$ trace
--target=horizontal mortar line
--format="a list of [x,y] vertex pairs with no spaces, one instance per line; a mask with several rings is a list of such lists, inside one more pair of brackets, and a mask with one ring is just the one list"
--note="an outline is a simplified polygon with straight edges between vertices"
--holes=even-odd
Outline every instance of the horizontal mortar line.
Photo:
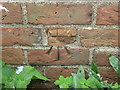
[[[90,65],[78,64],[76,65],[52,65],[44,66],[46,69],[47,67],[60,68],[60,67],[63,68],[79,68],[81,65],[85,68],[90,68],[91,66]],[[105,66],[98,66],[98,68],[111,68],[113,67]]]
[[86,27],[99,28],[119,28],[119,26],[117,25],[96,25],[92,26],[92,24],[90,25],[84,24],[86,25],[45,25],[45,27],[77,27],[82,28]]
[[[40,46],[34,47],[36,46],[0,46],[0,48],[16,48],[29,49],[50,49],[51,46]],[[65,46],[69,49],[70,47],[70,49],[74,48],[72,49],[106,49],[111,48],[116,49],[120,49],[119,47],[108,47],[106,46],[102,47],[104,46],[98,47],[79,47],[81,46],[77,47],[79,46],[75,47]],[[57,49],[57,46],[53,46],[53,49]],[[63,46],[61,47],[59,47],[59,49],[63,49],[65,47]]]
[[71,1],[57,1],[53,0],[55,1],[0,1],[2,3],[7,3],[5,2],[10,3],[35,3],[42,4],[40,3],[45,4],[55,4],[60,3],[73,4],[84,4],[95,3],[106,4],[111,3],[112,4],[120,2],[118,1],[96,1],[98,0],[94,1],[90,0],[92,1],[73,1],[75,2]]
[[[29,66],[38,67],[51,68],[79,68],[81,65],[85,68],[90,68],[92,66],[88,65],[80,64],[78,65],[31,65]],[[110,66],[98,66],[98,68],[102,69],[109,68],[107,69],[112,69],[112,67]],[[7,66],[13,67],[24,66],[27,66],[25,65],[11,65],[13,64]]]
[[55,35],[57,36],[48,36],[51,37],[55,37],[53,38],[58,37],[77,37],[75,36],[66,36],[68,35],[64,36],[66,35],[62,36],[58,35],[60,36]]
[[[30,27],[30,28],[43,28],[43,26],[46,28],[48,28],[48,27],[76,27],[76,28],[81,28],[81,29],[84,29],[84,28],[87,29],[88,28],[89,29],[89,28],[92,28],[92,29],[103,29],[104,28],[104,29],[119,29],[119,26],[116,25],[95,25],[95,26],[91,26],[91,25],[42,25],[41,23],[40,25],[31,25],[31,24],[26,24],[26,25],[23,25],[23,24],[0,24],[1,29],[2,27],[14,27],[15,28],[15,27],[17,28],[17,27],[21,27],[22,28],[22,27]],[[88,27],[90,27],[88,28]]]
[[0,24],[0,27],[34,27],[32,28],[36,27],[39,28],[45,26],[41,24],[37,25],[29,24],[18,24],[12,23],[10,24]]

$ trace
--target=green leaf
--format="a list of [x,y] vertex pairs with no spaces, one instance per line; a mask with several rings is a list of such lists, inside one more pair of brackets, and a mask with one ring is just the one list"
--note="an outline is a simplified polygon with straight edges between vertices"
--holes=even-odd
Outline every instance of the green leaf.
[[65,78],[64,76],[60,76],[58,81],[57,79],[54,83],[54,84],[59,85],[60,88],[69,88],[69,87],[72,83],[72,76],[68,77]]
[[31,77],[35,77],[34,76],[38,78],[38,79],[45,80],[50,80],[45,77],[40,73],[33,67],[29,66],[24,66],[24,67],[23,71],[19,74],[18,73],[18,78],[19,78],[24,81],[31,79],[33,78]]
[[0,62],[0,70],[5,64],[1,59]]
[[54,83],[54,84],[59,85],[61,84],[60,80],[56,80]]
[[109,88],[113,85],[106,82],[108,81],[102,81],[101,83],[103,88]]
[[60,85],[60,88],[69,88],[69,86],[63,83],[63,84]]
[[100,74],[96,74],[93,70],[89,69],[88,68],[88,72],[87,70],[89,77],[94,77],[99,81],[101,81],[100,76]]
[[117,83],[115,83],[111,88],[117,89],[120,88],[120,85]]
[[81,78],[80,80],[80,84],[85,84],[87,80],[85,78]]
[[80,66],[77,73],[77,77],[80,78],[85,78],[85,74],[83,66]]
[[2,75],[0,75],[0,84],[3,84],[5,88],[14,88],[12,87],[21,88],[27,88],[27,85],[30,83],[31,79],[36,78],[37,79],[46,80],[50,80],[45,77],[40,73],[33,67],[29,66],[24,66],[24,67],[23,71],[19,73],[20,74],[15,73],[15,71],[8,66],[3,62],[0,60],[0,65],[3,67],[0,68],[0,72],[2,72]]
[[100,82],[94,77],[89,77],[86,82],[86,85],[92,88],[102,88],[102,86]]
[[65,81],[65,80],[64,76],[60,76],[59,79],[59,80],[64,81]]
[[[82,88],[86,88],[84,89],[87,90],[86,89],[88,90],[90,89],[87,89],[88,88],[90,88],[88,86],[84,85],[82,85]],[[82,89],[82,90],[83,90],[83,89]]]
[[72,78],[73,80],[72,76],[64,78],[66,79],[66,82],[68,85],[72,83]]
[[27,84],[26,81],[23,81],[19,79],[16,83],[16,88],[27,88],[27,86],[30,82],[32,80],[27,81]]
[[120,61],[118,60],[119,59],[114,56],[109,56],[109,60],[111,65],[113,68],[118,74],[120,77]]
[[97,65],[93,62],[91,62],[91,68],[97,75],[99,73]]
[[72,84],[73,88],[81,88],[81,86],[79,82],[80,82],[79,77],[78,78],[77,74],[72,74],[73,78],[73,83]]
[[8,66],[3,62],[0,60],[0,63],[2,67],[0,68],[0,72],[2,72],[2,77],[0,74],[0,83],[4,84],[10,80],[10,77],[14,75],[15,73],[15,71]]

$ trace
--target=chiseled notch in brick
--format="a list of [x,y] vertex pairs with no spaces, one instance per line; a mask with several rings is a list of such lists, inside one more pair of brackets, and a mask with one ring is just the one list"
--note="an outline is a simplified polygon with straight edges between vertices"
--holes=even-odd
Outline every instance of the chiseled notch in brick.
[[6,63],[9,64],[25,64],[24,61],[24,57],[23,50],[19,48],[4,48],[6,49],[2,49],[1,53],[2,51],[2,56],[0,58],[2,60]]
[[108,56],[111,54],[115,56],[116,57],[120,57],[118,56],[119,54],[118,49],[117,51],[113,50],[115,51],[111,51],[103,50],[105,51],[99,50],[95,50],[93,59],[95,59],[93,61],[99,66],[111,66],[109,62],[109,60]]
[[116,29],[81,29],[80,32],[82,46],[118,46],[118,31],[120,30]]
[[9,12],[2,11],[2,22],[0,22],[1,23],[22,23],[22,12],[20,4],[16,3],[3,3],[1,4],[9,10]]
[[76,28],[72,27],[49,27],[51,28],[46,28],[46,32],[48,36],[48,44],[51,46],[65,46],[63,45],[74,43],[76,40]]
[[89,64],[89,50],[87,49],[68,49],[69,53],[65,50],[67,49],[59,49],[59,61],[58,58],[58,50],[56,49],[52,49],[50,53],[48,54],[47,55],[48,50],[46,49],[30,49],[29,51],[28,58],[29,64],[34,65],[39,65],[37,64],[44,65],[76,65],[81,64],[85,65]]
[[47,77],[52,80],[54,81],[60,78],[58,77],[61,75],[63,75],[65,77],[72,75],[70,74],[73,73],[73,69],[71,68],[61,68],[55,67],[57,68],[52,67],[48,67],[48,69],[47,67],[45,71],[46,73],[46,77]]
[[35,43],[39,43],[38,38],[38,29],[36,28],[31,28],[24,27],[20,28],[2,28],[2,45],[6,46],[10,46],[18,44],[19,45],[29,45],[27,46],[31,45],[30,46],[34,44]]
[[119,15],[118,17],[119,10],[118,9],[118,5],[100,5],[98,8],[98,10],[97,15],[98,13],[97,20],[97,24],[100,25],[118,25],[119,22],[120,24]]
[[91,24],[92,18],[91,13],[92,15],[92,6],[90,5],[80,4],[82,5],[75,5],[77,4],[72,5],[68,4],[70,5],[64,4],[29,4],[31,3],[27,4],[28,18],[28,22],[34,24],[58,24],[62,25],[67,24]]

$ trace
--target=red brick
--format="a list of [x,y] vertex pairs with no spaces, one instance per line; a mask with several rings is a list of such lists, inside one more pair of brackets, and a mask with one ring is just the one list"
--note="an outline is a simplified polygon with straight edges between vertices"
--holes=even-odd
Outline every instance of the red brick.
[[46,67],[46,77],[47,77],[52,80],[54,81],[55,80],[59,79],[60,75],[64,76],[65,77],[70,76],[73,71],[71,68],[59,68],[55,67],[57,68],[52,67],[48,67],[47,69]]
[[112,69],[106,69],[108,68],[104,69],[99,69],[100,73],[103,78],[103,81],[107,80],[109,83],[114,83],[118,82],[118,76],[116,72]]
[[65,49],[59,49],[59,61],[58,58],[58,50],[56,49],[52,49],[50,53],[48,54],[46,54],[48,50],[46,49],[32,49],[30,50],[29,51],[29,56],[28,54],[29,63],[35,65],[39,65],[37,64],[44,65],[71,65],[78,64],[76,65],[81,64],[88,64],[89,62],[89,50],[87,49],[68,49],[69,53],[69,55]]
[[33,45],[35,43],[39,43],[37,34],[38,30],[38,29],[33,28],[29,28],[23,27],[25,28],[2,28],[2,45],[9,46],[18,44],[19,45]]
[[49,37],[48,40],[48,44],[51,46],[65,46],[63,45],[74,43],[76,41],[75,37]]
[[17,49],[13,48],[4,48],[6,49],[2,49],[2,57],[0,57],[5,63],[10,64],[25,64],[24,61],[24,55],[22,49],[19,49],[15,48]]
[[[9,12],[2,11],[2,23],[22,23],[22,13],[20,4],[16,3],[3,3],[1,4],[9,10]],[[1,23],[1,22],[0,21],[0,23]]]
[[82,46],[118,46],[118,29],[82,29],[80,32]]
[[116,57],[118,57],[118,53],[119,55],[118,51],[106,51],[108,50],[103,51],[95,50],[94,54],[94,58],[93,58],[95,63],[99,66],[110,66],[109,60],[108,56],[111,54],[115,56]]
[[118,14],[119,9],[118,11],[118,5],[100,5],[98,9],[97,15],[98,13],[97,20],[97,24],[102,25],[118,25],[118,21],[120,24],[120,21],[117,20],[119,20],[118,17],[119,19]]
[[49,27],[51,28],[46,28],[46,32],[48,36],[48,44],[51,46],[63,46],[67,44],[70,44],[76,41],[76,28],[72,27]]
[[28,22],[34,24],[63,24],[61,25],[68,24],[91,24],[91,17],[92,9],[91,5],[75,5],[59,4],[27,4],[28,18]]
[[73,37],[71,36],[76,36],[76,28],[72,27],[49,27],[51,28],[46,28],[46,31],[49,36],[55,36],[53,37],[57,36],[61,37],[59,36],[64,37],[62,36],[67,37],[71,37],[69,36]]

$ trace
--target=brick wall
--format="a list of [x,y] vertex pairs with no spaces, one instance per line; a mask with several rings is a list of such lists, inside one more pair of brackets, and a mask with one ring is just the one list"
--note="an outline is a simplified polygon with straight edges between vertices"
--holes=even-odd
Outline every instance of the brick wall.
[[[26,3],[18,0],[12,0],[14,1],[6,0],[1,0],[1,3],[11,12],[6,12],[2,11],[1,21],[0,25],[2,34],[1,49],[2,54],[1,59],[12,67],[16,67],[22,65],[30,65],[34,66],[44,75],[49,78],[53,81],[57,79],[60,75],[69,76],[73,72],[75,72],[79,65],[83,65],[86,68],[88,68],[91,61],[94,61],[99,67],[100,72],[102,75],[104,80],[108,80],[110,82],[114,82],[118,81],[118,77],[114,71],[111,67],[108,60],[108,55],[111,54],[118,57],[118,49],[119,44],[118,35],[119,29],[118,25],[120,21],[118,15],[119,11],[118,4],[119,4],[118,0],[96,0],[91,1],[83,0],[84,1],[78,0],[74,1],[74,0],[68,1],[70,0],[63,0],[62,2],[58,1],[51,0],[51,3],[49,0],[45,2],[44,0],[42,1],[38,0],[34,3],[32,1],[26,0]],[[47,87],[44,85],[40,85],[36,83],[32,87]],[[54,85],[48,85],[48,82],[47,85],[50,88],[54,87]]]

